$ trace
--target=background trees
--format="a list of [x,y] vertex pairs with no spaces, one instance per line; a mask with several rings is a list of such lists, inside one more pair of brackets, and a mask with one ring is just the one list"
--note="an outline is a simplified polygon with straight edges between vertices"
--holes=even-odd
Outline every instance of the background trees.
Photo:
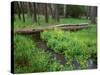
[[32,18],[32,22],[34,23],[37,22],[35,23],[39,22],[39,17],[43,16],[44,18],[45,23],[48,23],[49,21],[49,19],[51,16],[54,21],[55,19],[55,22],[59,22],[60,20],[60,18],[66,18],[70,17],[75,18],[85,18],[90,20],[92,24],[93,23],[96,23],[97,13],[97,7],[93,6],[87,6],[71,5],[55,4],[40,3],[28,2],[14,2],[14,10],[15,8],[14,13],[14,14],[19,16],[17,17],[21,20],[23,17],[23,22],[27,21],[25,19],[26,14],[27,16]]

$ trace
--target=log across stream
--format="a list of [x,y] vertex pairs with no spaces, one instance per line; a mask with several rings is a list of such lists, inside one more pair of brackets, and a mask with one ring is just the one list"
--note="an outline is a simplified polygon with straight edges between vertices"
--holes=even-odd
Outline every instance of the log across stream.
[[87,23],[83,23],[79,24],[65,24],[53,25],[44,27],[32,28],[27,28],[29,29],[26,28],[22,29],[18,29],[14,31],[15,33],[22,34],[36,34],[41,32],[45,30],[50,30],[54,28],[58,28],[64,30],[76,31],[82,29],[88,28],[89,26],[89,24]]

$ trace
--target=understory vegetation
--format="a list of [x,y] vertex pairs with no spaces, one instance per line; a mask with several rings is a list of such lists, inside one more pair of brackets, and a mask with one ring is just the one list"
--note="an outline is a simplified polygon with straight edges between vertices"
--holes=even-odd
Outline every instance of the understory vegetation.
[[12,71],[10,72],[14,73],[26,73],[43,72],[62,71],[75,70],[92,69],[96,69],[97,67],[97,27],[97,17],[98,19],[97,12],[97,7],[95,6],[72,5],[64,4],[45,3],[31,2],[13,1],[11,4],[12,8],[11,9],[11,21],[12,25],[11,32],[15,33],[14,34],[14,40],[11,42],[14,42],[14,46],[13,44],[14,50],[14,54],[11,54],[13,59],[14,56],[14,62],[15,63],[11,62],[11,67],[14,67],[14,72],[11,68]]
[[[52,52],[64,55],[65,59],[67,60],[65,64],[63,65],[59,63],[60,62],[53,58],[52,57],[52,53],[48,52],[45,52],[45,50],[36,47],[36,43],[34,38],[32,37],[34,36],[14,34],[14,70],[15,68],[14,73],[21,73],[38,72],[46,72],[59,71],[72,70],[76,70],[76,66],[77,67],[74,63],[75,62],[80,65],[79,66],[78,69],[87,69],[88,67],[88,60],[91,59],[93,60],[93,63],[97,64],[97,52],[96,45],[97,47],[96,32],[96,25],[93,25],[91,23],[89,28],[80,30],[75,32],[69,31],[64,31],[60,29],[56,28],[55,28],[51,30],[45,30],[42,32],[40,34],[41,41],[44,41],[46,44],[48,48],[48,49],[52,50]],[[24,23],[21,19],[20,21],[17,16],[15,16],[14,27],[15,31],[16,29],[25,28],[29,28],[44,27],[48,25],[61,24],[63,23],[68,24],[88,23],[89,21],[89,20],[82,18],[60,18],[60,20],[59,22],[55,22],[52,18],[49,17],[49,22],[47,23],[46,24],[43,16],[40,16],[39,19],[39,23],[32,23],[31,18],[26,15],[25,16],[27,21],[25,22]]]
[[25,72],[24,73],[34,72],[38,72],[53,71],[58,71],[62,69],[63,67],[62,65],[58,63],[55,59],[51,58],[51,54],[43,51],[43,50],[40,49],[35,47],[35,44],[31,37],[27,36],[29,37],[25,36],[19,35],[16,34],[14,38],[14,66],[15,72],[13,73],[21,73]]
[[87,62],[89,58],[90,60],[91,56],[94,61],[95,59],[94,63],[96,60],[96,54],[97,56],[96,52],[97,54],[96,47],[96,32],[95,27],[92,27],[88,29],[84,29],[76,32],[65,31],[59,30],[61,29],[46,30],[41,34],[41,38],[46,42],[47,46],[55,52],[58,53],[64,54],[66,58],[70,63],[70,65],[73,65],[74,68],[74,66],[72,62],[75,61],[76,61],[80,64],[80,68],[82,69],[86,69],[88,66]]
[[64,55],[67,61],[65,65],[60,64],[56,59],[52,58],[52,54],[48,52],[45,52],[43,49],[37,48],[33,38],[32,37],[32,36],[21,35],[17,34],[14,35],[14,69],[16,69],[15,72],[16,73],[38,72],[53,71],[61,71],[70,70],[74,70],[76,66],[73,63],[73,61],[75,61],[80,65],[79,68],[80,69],[87,69],[88,67],[88,62],[87,64],[88,59],[93,59],[93,63],[97,63],[97,51],[96,46],[97,42],[96,38],[96,26],[94,25],[87,29],[84,29],[79,31],[73,32],[69,31],[65,31],[55,28],[51,30],[44,30],[41,34],[41,38],[46,44],[48,48],[50,48],[53,52],[57,53],[62,54]]

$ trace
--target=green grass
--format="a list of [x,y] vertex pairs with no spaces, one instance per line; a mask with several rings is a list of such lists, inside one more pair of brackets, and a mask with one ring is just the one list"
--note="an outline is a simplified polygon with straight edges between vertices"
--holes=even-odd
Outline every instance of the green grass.
[[[33,27],[35,26],[31,24],[34,24],[32,22],[32,18],[26,15],[25,16],[25,22],[23,22],[23,19],[20,20],[16,14],[15,17],[14,22],[14,26],[15,30],[17,28],[24,28]],[[22,17],[22,15],[20,16]]]
[[65,24],[63,23],[68,24],[72,24],[85,23],[89,23],[89,20],[82,18],[61,18],[60,21],[61,24]]
[[38,22],[37,23],[32,21],[32,17],[30,17],[26,15],[25,16],[25,20],[27,21],[23,22],[23,19],[20,20],[17,15],[15,15],[14,26],[15,29],[22,28],[29,28],[40,27],[41,26],[42,27],[50,25],[61,24],[66,24],[64,23],[68,24],[72,24],[83,23],[88,23],[89,21],[89,20],[82,18],[60,18],[60,20],[61,21],[57,22],[55,20],[54,21],[50,15],[49,17],[49,22],[47,23],[45,23],[45,19],[44,16],[40,15],[39,17],[38,15]]

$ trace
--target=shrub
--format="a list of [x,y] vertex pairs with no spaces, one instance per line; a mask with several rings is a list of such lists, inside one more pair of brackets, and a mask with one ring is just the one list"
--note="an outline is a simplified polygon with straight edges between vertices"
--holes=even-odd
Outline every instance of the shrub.
[[[29,38],[27,36],[18,35],[16,34],[14,35],[14,66],[15,66],[15,72],[17,72],[18,71],[19,72],[19,70],[20,70],[20,73],[23,69],[25,69],[26,67],[29,67],[31,63],[30,63],[30,61],[32,58],[34,56],[32,55],[32,50],[34,48],[35,45],[34,44],[33,41]],[[22,70],[20,70],[22,68]],[[24,67],[25,67],[25,68]]]
[[49,63],[49,67],[48,70],[51,71],[61,71],[62,70],[64,66],[60,64],[60,63],[55,60],[52,60],[50,64]]
[[[63,53],[68,60],[69,62],[70,60],[71,64],[74,64],[72,63],[74,60],[77,61],[80,65],[81,69],[84,69],[88,67],[87,60],[88,62],[88,59],[92,57],[92,59],[96,59],[94,60],[95,62],[97,58],[95,57],[97,57],[96,54],[97,56],[96,52],[97,54],[96,49],[96,42],[95,38],[96,39],[93,35],[94,34],[95,36],[95,34],[93,30],[91,30],[91,33],[93,31],[93,34],[92,34],[88,32],[90,32],[89,30],[83,30],[76,32],[70,32],[68,31],[66,32],[59,29],[54,29],[52,30],[47,30],[42,33],[41,34],[41,38],[46,42],[48,47],[51,48],[54,52],[59,53]],[[89,38],[90,37],[92,38]]]
[[47,53],[40,49],[35,49],[34,53],[33,51],[33,55],[32,62],[31,60],[33,72],[44,72],[48,70],[48,68],[51,57],[49,53]]
[[29,37],[20,35],[15,35],[14,38],[14,72],[16,73],[20,73],[35,72],[43,72],[48,70],[48,66],[51,58],[49,53],[47,53],[40,49],[36,48],[33,40],[30,40],[32,39],[28,36]]
[[81,68],[83,69],[88,67],[87,62],[87,61],[89,57],[89,53],[86,48],[86,45],[85,44],[78,41],[72,41],[70,44],[69,48],[66,48],[68,49],[64,51],[64,53],[68,60],[73,64],[72,62],[75,60],[76,61],[79,63]]
[[70,38],[68,37],[70,36],[69,32],[65,32],[59,29],[53,29],[55,30],[45,31],[42,33],[41,34],[41,38],[45,41],[47,42],[47,46],[53,50],[57,53],[58,53],[62,52],[62,50],[66,49],[67,45],[67,43],[68,43]]

